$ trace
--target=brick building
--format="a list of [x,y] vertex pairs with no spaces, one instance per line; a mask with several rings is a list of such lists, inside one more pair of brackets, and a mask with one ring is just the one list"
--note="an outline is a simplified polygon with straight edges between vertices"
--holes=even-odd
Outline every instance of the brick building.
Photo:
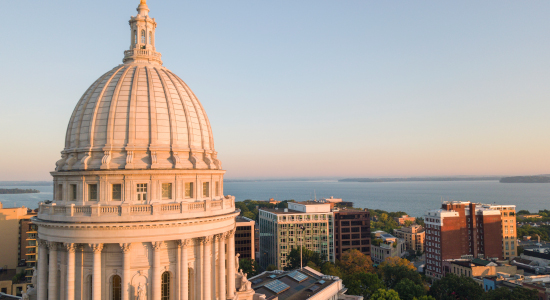
[[240,258],[255,259],[255,221],[246,217],[238,216],[236,219],[235,245],[235,253],[240,253]]
[[370,234],[370,213],[366,210],[345,209],[345,210],[334,211],[334,251],[336,259],[340,259],[343,252],[350,249],[356,249],[369,257],[371,252],[370,245],[371,241]]
[[466,256],[476,258],[503,258],[502,251],[502,221],[500,211],[481,206],[475,203],[455,201],[443,203],[441,209],[428,211],[424,217],[426,226],[426,239],[425,243],[426,253],[426,275],[441,279],[445,274],[442,262],[449,259],[458,259]]

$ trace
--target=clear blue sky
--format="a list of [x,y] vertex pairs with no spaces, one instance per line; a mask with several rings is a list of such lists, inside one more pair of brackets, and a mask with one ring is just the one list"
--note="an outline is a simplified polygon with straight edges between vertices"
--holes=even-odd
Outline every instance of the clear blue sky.
[[[399,176],[533,174],[550,173],[550,1],[239,1],[169,1],[149,0],[150,15],[158,20],[156,49],[163,54],[164,64],[188,83],[205,107],[213,128],[216,146],[227,173],[226,178],[314,176]],[[129,17],[136,14],[137,0],[111,1],[26,1],[2,2],[2,68],[0,74],[0,139],[0,180],[48,180],[63,147],[66,127],[73,109],[81,95],[96,78],[119,63],[129,44]]]

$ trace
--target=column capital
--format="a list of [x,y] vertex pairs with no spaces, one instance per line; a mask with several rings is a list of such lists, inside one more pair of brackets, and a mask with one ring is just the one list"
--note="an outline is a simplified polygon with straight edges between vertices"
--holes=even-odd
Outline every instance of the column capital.
[[131,243],[119,243],[119,245],[123,253],[129,253],[131,249]]
[[64,243],[63,245],[68,253],[75,253],[77,248],[77,244],[73,243]]
[[95,254],[96,253],[101,253],[101,252],[103,248],[104,244],[100,243],[96,244],[89,244],[89,246]]
[[181,240],[177,240],[177,242],[178,246],[185,247],[189,246],[191,244],[191,240],[189,239],[183,239]]
[[162,244],[165,242],[159,241],[155,242],[152,242],[152,246],[154,250],[160,250],[162,246]]
[[199,238],[201,244],[205,245],[209,244],[212,240],[212,236],[205,236],[207,237],[203,237]]
[[56,242],[52,242],[48,241],[47,244],[48,249],[51,251],[56,251],[58,250],[58,246],[60,244]]
[[43,248],[47,248],[48,246],[48,241],[41,239],[39,239],[38,242],[38,246]]

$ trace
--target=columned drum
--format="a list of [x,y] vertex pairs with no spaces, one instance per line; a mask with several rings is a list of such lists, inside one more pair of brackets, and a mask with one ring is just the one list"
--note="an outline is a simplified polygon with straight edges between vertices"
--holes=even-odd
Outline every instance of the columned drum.
[[63,151],[52,175],[54,183],[54,200],[40,204],[38,215],[32,221],[38,225],[39,251],[37,293],[38,300],[104,300],[152,300],[240,299],[235,290],[236,275],[234,246],[235,218],[240,212],[235,208],[234,197],[223,195],[223,170],[214,147],[212,131],[205,111],[196,96],[180,78],[162,65],[161,54],[155,50],[156,20],[150,17],[148,5],[142,0],[137,10],[138,14],[130,19],[130,49],[124,52],[123,63],[110,70],[93,83],[78,102],[70,118]]

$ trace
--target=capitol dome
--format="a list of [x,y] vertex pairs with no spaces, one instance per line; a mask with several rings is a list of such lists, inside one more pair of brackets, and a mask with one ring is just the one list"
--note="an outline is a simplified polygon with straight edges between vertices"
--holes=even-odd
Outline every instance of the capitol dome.
[[215,151],[211,127],[205,111],[200,102],[183,80],[162,65],[160,53],[156,52],[154,32],[156,25],[155,19],[149,18],[147,6],[142,3],[140,14],[130,20],[130,25],[135,28],[132,32],[132,41],[130,49],[124,52],[123,64],[117,66],[97,79],[83,95],[73,111],[67,130],[62,159],[57,162],[56,171],[107,169],[221,169],[221,164]]

